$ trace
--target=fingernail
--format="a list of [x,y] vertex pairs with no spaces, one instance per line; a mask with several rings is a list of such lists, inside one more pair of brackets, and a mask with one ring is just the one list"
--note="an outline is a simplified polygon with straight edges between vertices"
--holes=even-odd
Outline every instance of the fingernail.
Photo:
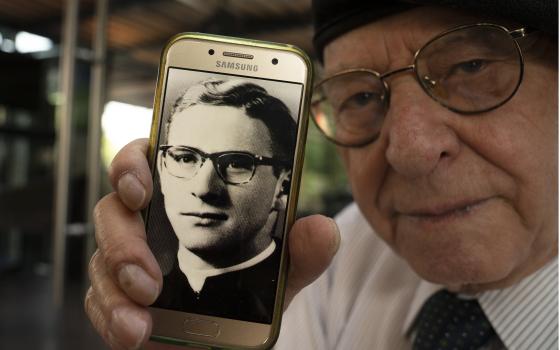
[[139,349],[145,337],[148,326],[145,320],[139,317],[137,313],[132,310],[125,308],[118,308],[113,311],[111,315],[110,329],[108,336],[110,342],[115,343],[129,349]]
[[331,248],[330,246],[331,254],[334,256],[338,250],[340,245],[340,234],[338,226],[334,220],[330,218],[329,217],[333,231],[333,236],[331,240]]
[[119,195],[123,201],[131,210],[135,210],[140,208],[144,202],[146,195],[146,191],[144,187],[135,175],[129,172],[124,174],[120,177],[117,185],[118,189]]
[[137,301],[143,304],[148,305],[155,301],[159,294],[159,288],[157,282],[151,277],[141,268],[137,265],[129,264],[120,269],[118,276],[119,283],[122,289],[130,296]]

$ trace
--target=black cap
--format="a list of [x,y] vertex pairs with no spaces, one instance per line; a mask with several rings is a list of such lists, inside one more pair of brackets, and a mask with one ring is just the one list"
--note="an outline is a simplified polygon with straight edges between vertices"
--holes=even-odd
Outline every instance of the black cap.
[[406,1],[384,0],[312,0],[313,19],[315,31],[313,42],[317,54],[322,62],[323,49],[330,41],[343,34],[362,25],[390,15],[398,13],[419,5],[435,5],[453,8],[511,20],[543,31],[556,37],[558,33],[558,0],[412,0]]

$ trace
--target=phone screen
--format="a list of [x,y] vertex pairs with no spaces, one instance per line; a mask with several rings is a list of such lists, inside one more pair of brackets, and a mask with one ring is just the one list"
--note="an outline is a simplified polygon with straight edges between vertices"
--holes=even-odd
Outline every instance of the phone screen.
[[154,187],[152,200],[147,213],[147,240],[161,268],[164,278],[163,290],[153,307],[211,316],[268,324],[272,322],[278,279],[285,224],[285,211],[289,201],[289,191],[303,90],[302,83],[266,79],[173,67],[168,67],[157,146],[154,153],[153,168]]

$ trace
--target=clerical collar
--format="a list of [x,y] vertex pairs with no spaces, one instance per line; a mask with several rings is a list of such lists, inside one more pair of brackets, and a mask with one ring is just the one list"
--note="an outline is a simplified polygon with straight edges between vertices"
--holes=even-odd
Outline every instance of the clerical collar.
[[276,244],[273,240],[267,248],[257,255],[250,259],[235,265],[222,268],[196,269],[190,266],[186,263],[187,259],[187,254],[189,254],[184,246],[180,245],[178,251],[177,255],[180,269],[186,277],[191,288],[194,292],[199,293],[203,288],[206,278],[216,276],[230,272],[246,269],[255,265],[261,262],[273,254],[273,253],[276,248]]
[[[507,349],[549,349],[549,343],[556,345],[558,341],[558,259],[556,258],[536,272],[522,280],[517,284],[508,288],[484,292],[474,295],[457,295],[463,298],[476,298],[500,339]],[[412,334],[413,322],[426,300],[437,291],[444,287],[421,280],[412,301],[402,329],[403,334]]]

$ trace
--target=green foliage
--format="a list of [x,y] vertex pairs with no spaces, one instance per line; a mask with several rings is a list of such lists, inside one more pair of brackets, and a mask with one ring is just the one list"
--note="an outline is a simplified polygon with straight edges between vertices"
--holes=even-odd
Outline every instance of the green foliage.
[[310,120],[305,155],[305,159],[300,191],[298,207],[298,217],[315,213],[319,213],[332,216],[348,203],[351,199],[349,188],[347,181],[346,174],[336,150],[335,145],[328,141],[320,132],[312,121]]

